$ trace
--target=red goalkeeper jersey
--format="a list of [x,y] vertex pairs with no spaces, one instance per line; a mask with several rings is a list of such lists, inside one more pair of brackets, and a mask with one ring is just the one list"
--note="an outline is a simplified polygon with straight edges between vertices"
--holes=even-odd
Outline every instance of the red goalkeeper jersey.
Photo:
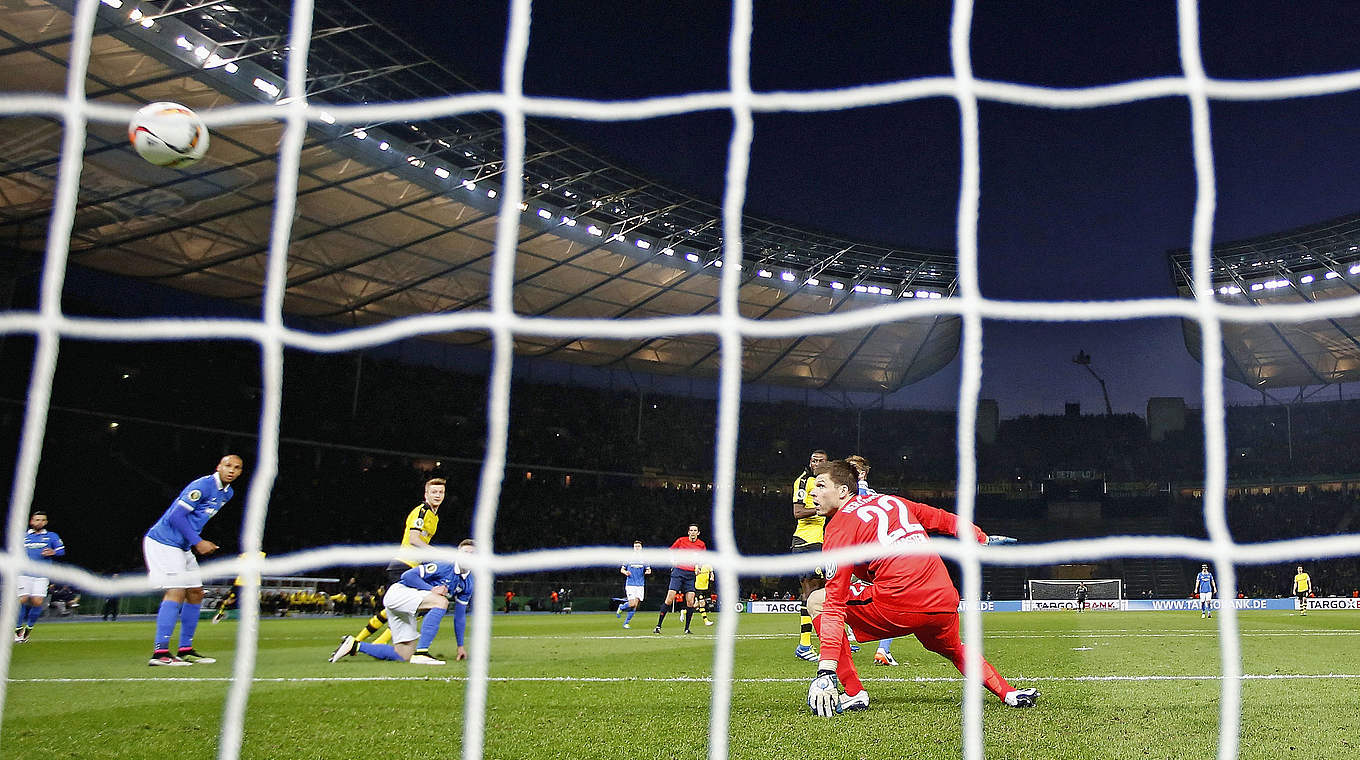
[[[699,539],[691,542],[687,535],[677,539],[670,548],[673,550],[695,550],[702,551],[706,550],[706,546],[703,540]],[[695,565],[675,565],[677,569],[691,572],[695,571]]]
[[[957,612],[960,597],[940,557],[936,553],[875,559],[848,567],[828,568],[825,604],[820,622],[821,655],[823,659],[837,659],[844,628],[847,605],[865,604],[870,600],[886,610],[907,613]],[[868,544],[926,543],[928,533],[957,535],[957,517],[953,513],[891,495],[871,495],[852,498],[827,522],[823,551]],[[974,525],[976,541],[986,543],[987,535]]]

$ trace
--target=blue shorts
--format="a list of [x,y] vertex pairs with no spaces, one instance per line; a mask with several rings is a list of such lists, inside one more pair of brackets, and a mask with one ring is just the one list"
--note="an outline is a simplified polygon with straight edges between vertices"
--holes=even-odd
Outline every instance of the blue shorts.
[[691,593],[696,591],[695,584],[696,573],[691,570],[682,570],[678,568],[673,568],[671,575],[668,590],[680,593]]

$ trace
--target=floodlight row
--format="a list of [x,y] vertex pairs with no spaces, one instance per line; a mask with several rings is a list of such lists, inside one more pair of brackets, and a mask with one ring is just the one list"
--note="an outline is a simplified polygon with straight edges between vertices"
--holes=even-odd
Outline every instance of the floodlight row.
[[[1247,291],[1254,293],[1277,290],[1294,286],[1296,282],[1287,278],[1278,277],[1267,280],[1248,284]],[[1241,295],[1244,291],[1240,285],[1222,285],[1216,291],[1219,295],[1226,296]],[[1297,285],[1306,285],[1314,283],[1317,278],[1315,274],[1305,274],[1297,277]],[[1344,274],[1334,270],[1328,270],[1322,276],[1324,280],[1333,280],[1340,279]],[[1344,272],[1351,276],[1360,275],[1360,263],[1349,265]]]
[[[823,280],[806,272],[782,269],[777,272],[777,280],[797,287],[824,288],[892,298],[941,299],[945,295],[935,290],[831,279]],[[393,139],[374,137],[378,151],[402,155],[406,164],[418,169],[428,168],[439,179],[446,182],[457,182],[466,192],[479,192],[478,183],[473,179],[462,177],[462,169],[432,164],[406,146],[394,144]],[[655,251],[656,256],[679,257],[700,267],[723,267],[723,258],[691,251],[678,251],[663,240],[636,236],[631,239],[620,232],[608,235],[607,242],[633,247],[642,251]],[[242,71],[238,63],[222,58],[206,44],[193,41],[186,34],[175,38],[175,45],[190,59],[204,69],[221,69],[230,75]],[[564,213],[560,210],[537,205],[531,210],[529,203],[521,202],[521,213],[530,213],[546,222],[571,228],[585,223],[585,234],[604,239],[609,225]],[[278,101],[283,89],[282,84],[262,75],[253,76],[251,85],[271,101]],[[157,29],[158,19],[133,5],[127,14],[128,20],[147,29]],[[365,128],[356,127],[347,133],[357,141],[367,141],[371,135]],[[755,274],[759,279],[776,279],[776,270],[760,267]],[[335,117],[322,109],[318,119],[329,125],[336,125]],[[105,5],[121,11],[125,5],[124,0],[100,0]],[[497,199],[498,191],[493,188],[480,189],[488,199]],[[579,197],[575,192],[559,187],[566,198]],[[553,187],[547,182],[538,184],[545,191]],[[600,200],[591,201],[597,208],[603,205]],[[475,158],[474,154],[465,151],[466,157]],[[892,271],[887,267],[878,267],[884,271]]]

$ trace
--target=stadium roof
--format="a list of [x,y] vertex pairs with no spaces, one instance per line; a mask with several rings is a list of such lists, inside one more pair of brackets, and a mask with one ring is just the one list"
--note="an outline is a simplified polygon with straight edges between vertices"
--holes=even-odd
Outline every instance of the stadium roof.
[[[323,120],[310,125],[302,157],[284,308],[288,314],[347,325],[372,325],[407,315],[486,309],[503,170],[501,123],[497,113],[473,113],[396,123],[345,125]],[[514,293],[516,311],[535,316],[638,318],[716,312],[723,239],[720,206],[654,182],[529,122]],[[260,304],[272,216],[281,123],[270,121],[214,128],[208,158],[188,171],[165,170],[144,163],[129,149],[121,126],[90,122],[70,263],[244,304]],[[275,103],[282,89],[290,6],[252,0],[229,2],[102,0],[85,89],[90,100],[124,105],[169,100],[202,110],[238,104]],[[877,306],[899,298],[949,298],[957,284],[954,252],[885,246],[745,217],[741,311],[746,317],[773,320]],[[851,391],[892,391],[941,369],[958,353],[960,319],[947,315],[919,317],[834,335],[746,341],[745,377],[748,381]],[[307,95],[313,104],[354,104],[412,100],[478,91],[470,82],[416,51],[349,2],[335,2],[315,13]],[[37,116],[8,116],[6,150],[0,166],[0,233],[27,252],[43,251],[63,128],[58,120]],[[0,91],[64,92],[73,3],[14,0],[0,16]],[[632,341],[519,337],[515,347],[521,355],[668,374],[716,374],[719,344],[713,335],[687,335]],[[489,347],[488,334],[468,332],[437,336],[454,344]]]
[[[1225,303],[1263,305],[1317,302],[1360,294],[1360,213],[1280,233],[1215,246],[1212,251],[1211,271],[1216,298]],[[1360,316],[1340,316],[1327,319],[1296,323],[1223,323],[1225,371],[1230,378],[1259,389],[1329,385],[1360,380]],[[1190,250],[1182,249],[1168,253],[1174,281],[1180,295],[1193,297]],[[1201,359],[1199,323],[1185,319],[1183,331],[1187,347],[1196,358]]]

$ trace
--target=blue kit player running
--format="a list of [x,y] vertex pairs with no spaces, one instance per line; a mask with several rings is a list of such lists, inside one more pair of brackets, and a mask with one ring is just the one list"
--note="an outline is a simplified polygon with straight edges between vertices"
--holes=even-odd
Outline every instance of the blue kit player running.
[[[645,595],[645,576],[652,574],[652,568],[640,562],[633,562],[620,567],[620,573],[626,576],[625,585],[625,602],[616,609],[616,618],[622,615],[626,609],[628,613],[622,628],[629,629],[633,618]],[[643,546],[641,541],[634,541],[634,552],[642,551]]]
[[[202,538],[199,533],[210,519],[222,509],[234,494],[231,484],[243,471],[243,459],[231,453],[220,460],[214,473],[190,482],[143,538],[143,550],[150,580],[165,590],[158,612],[153,654],[148,664],[152,666],[178,666],[214,663],[216,659],[199,654],[193,647],[193,637],[197,627],[204,594],[202,579],[195,554],[206,556],[220,548],[213,542]],[[179,648],[172,654],[169,642],[177,621],[180,625]]]
[[[32,630],[45,608],[49,579],[42,576],[23,574],[18,577],[18,594],[20,598],[20,609],[14,637],[15,644],[28,641]],[[41,562],[65,554],[65,547],[58,534],[47,530],[48,518],[46,513],[40,510],[31,513],[30,526],[25,537],[25,551],[30,560]]]
[[[456,660],[464,660],[467,656],[464,641],[466,614],[473,594],[474,582],[470,571],[456,563],[426,562],[409,569],[388,589],[383,600],[392,634],[392,645],[357,641],[354,636],[346,636],[328,660],[333,663],[360,652],[377,659],[407,662],[420,665],[445,665],[445,661],[430,655],[429,651],[452,599],[457,652]],[[459,544],[460,551],[469,552],[474,550],[473,540],[467,539]],[[417,628],[416,617],[422,610],[425,614],[423,623]]]
[[1201,570],[1196,577],[1195,586],[1201,609],[1201,618],[1212,618],[1212,599],[1216,592],[1216,585],[1208,564],[1202,564]]

